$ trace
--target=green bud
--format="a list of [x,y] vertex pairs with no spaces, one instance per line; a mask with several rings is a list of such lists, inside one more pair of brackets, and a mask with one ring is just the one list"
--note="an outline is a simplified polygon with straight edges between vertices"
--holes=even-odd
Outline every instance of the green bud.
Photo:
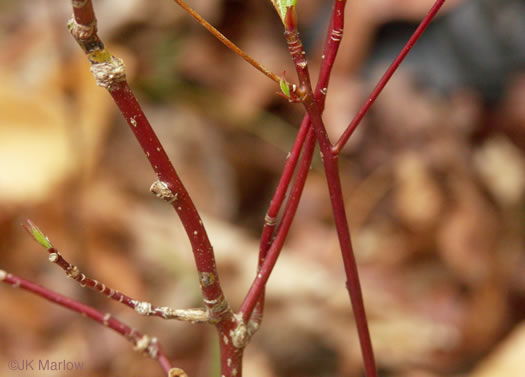
[[281,90],[287,98],[290,98],[290,90],[288,82],[283,78],[281,78],[280,81],[280,88]]
[[46,236],[41,232],[39,228],[35,225],[28,219],[26,222],[27,224],[22,225],[24,228],[34,239],[36,241],[42,246],[47,249],[49,249],[53,247],[52,245]]

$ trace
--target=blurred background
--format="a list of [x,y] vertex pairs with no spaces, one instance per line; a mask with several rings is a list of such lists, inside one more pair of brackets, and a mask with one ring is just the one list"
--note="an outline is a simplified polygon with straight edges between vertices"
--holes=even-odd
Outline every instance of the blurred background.
[[[374,347],[381,376],[404,377],[523,377],[525,344],[525,4],[522,0],[450,0],[415,48],[345,148],[340,164],[349,219],[359,266]],[[33,219],[67,259],[86,274],[140,300],[180,308],[200,306],[201,298],[190,246],[172,209],[148,193],[154,175],[107,92],[95,85],[86,59],[65,28],[71,11],[67,0],[0,0],[0,267],[115,316],[151,336],[157,336],[176,366],[185,369],[190,376],[218,376],[216,340],[212,327],[144,318],[78,285],[47,261],[47,254],[19,227],[26,217]],[[237,309],[255,274],[258,241],[265,214],[304,111],[276,95],[279,87],[231,53],[171,1],[114,0],[94,2],[101,36],[109,50],[125,60],[131,85],[201,213],[216,251],[224,289],[233,307]],[[316,153],[296,219],[269,285],[264,323],[245,353],[245,375],[261,377],[362,376],[362,364],[320,157]],[[23,291],[0,285],[0,375],[8,377],[47,375],[41,371],[10,371],[7,360],[83,361],[84,371],[46,373],[55,376],[162,376],[158,363],[137,354],[123,338],[95,323]],[[427,0],[356,0],[348,2],[344,40],[330,85],[324,118],[332,140],[336,141],[387,66],[434,2]],[[239,46],[277,74],[287,70],[290,81],[295,81],[279,19],[269,1],[195,0],[189,4]],[[328,1],[301,0],[298,4],[300,26],[315,80],[331,5]]]

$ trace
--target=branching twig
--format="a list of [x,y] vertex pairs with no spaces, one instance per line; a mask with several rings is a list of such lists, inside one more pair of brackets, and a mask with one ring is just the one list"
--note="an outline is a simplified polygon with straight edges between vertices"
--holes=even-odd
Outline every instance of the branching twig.
[[159,307],[147,302],[134,299],[94,279],[90,278],[80,271],[78,267],[68,262],[50,242],[48,238],[40,231],[40,229],[29,220],[26,220],[26,224],[23,224],[24,229],[42,246],[49,252],[49,260],[63,269],[67,276],[78,282],[83,287],[87,287],[111,299],[119,302],[131,308],[141,315],[150,316],[155,316],[166,319],[174,319],[193,322],[206,322],[209,320],[207,311],[203,309],[173,309],[166,306]]
[[170,361],[164,353],[156,338],[141,333],[118,320],[108,313],[103,313],[89,306],[83,304],[73,299],[66,297],[20,277],[0,270],[0,282],[10,285],[15,288],[20,288],[37,295],[47,300],[83,315],[109,328],[123,336],[134,345],[134,350],[143,353],[159,362],[164,371],[168,375],[173,368]]
[[421,22],[418,27],[403,48],[399,54],[394,60],[380,80],[361,108],[347,127],[342,135],[333,148],[334,154],[339,154],[344,147],[346,143],[366,114],[386,85],[401,63],[436,15],[446,0],[437,0],[426,16]]
[[[309,131],[306,137],[306,142],[304,141],[306,132],[311,126],[310,118],[307,113],[304,118],[293,146],[286,163],[277,188],[266,216],[260,243],[258,273],[261,268],[271,245],[271,240],[277,221],[277,217],[285,197],[286,191],[289,185],[302,148],[305,143],[309,147],[305,148],[313,153],[316,138],[313,132]],[[324,108],[330,76],[333,66],[340,44],[344,22],[344,11],[346,4],[346,0],[342,1],[336,1],[334,3],[330,24],[327,34],[323,52],[319,78],[317,84],[314,95],[322,112]],[[258,296],[258,301],[254,309],[253,318],[258,324],[262,319],[262,315],[264,303],[264,286],[259,293],[258,289],[253,292],[249,292],[245,300],[250,300],[253,298],[248,298],[250,294]],[[246,320],[250,317],[252,304],[247,303],[244,307],[243,316]],[[308,166],[302,165],[299,169],[308,169]],[[272,273],[270,268],[267,273]],[[296,190],[301,193],[302,189]],[[304,157],[306,152],[302,152]]]
[[[315,143],[309,142],[304,145],[303,155],[287,204],[279,229],[270,247],[267,252],[263,262],[253,283],[240,308],[240,313],[245,321],[250,317],[263,291],[279,255],[291,225],[299,202],[311,162]],[[256,317],[256,321],[261,320]]]
[[[216,325],[220,338],[221,372],[222,377],[241,377],[243,350],[260,323],[264,304],[264,289],[284,243],[297,209],[311,162],[316,139],[319,143],[347,280],[347,286],[353,308],[367,376],[373,377],[377,375],[355,258],[353,253],[345,210],[338,167],[338,156],[347,141],[383,88],[445,1],[438,0],[378,84],[366,102],[335,145],[331,144],[321,117],[324,106],[330,74],[343,32],[345,0],[335,0],[329,29],[323,54],[319,78],[316,89],[312,90],[305,53],[298,32],[295,8],[296,0],[272,0],[284,24],[287,43],[298,75],[299,86],[287,82],[285,78],[272,73],[230,41],[181,0],[174,0],[225,45],[272,80],[280,84],[282,92],[291,100],[300,100],[307,111],[266,216],[260,246],[258,273],[237,315],[232,312],[220,286],[213,250],[200,216],[156,135],[128,85],[123,62],[109,53],[98,36],[95,16],[91,0],[71,0],[75,17],[68,24],[71,33],[87,55],[97,84],[107,90],[119,108],[146,155],[157,177],[150,189],[156,196],[171,204],[180,218],[191,244],[199,276],[205,309],[176,310],[166,307],[159,307],[133,299],[87,276],[66,260],[31,221],[25,227],[49,253],[49,259],[63,269],[68,277],[145,315],[209,323]],[[157,359],[169,377],[187,377],[183,370],[173,368],[154,338],[143,335],[107,314],[53,292],[26,280],[0,270],[0,282],[24,289],[72,310],[83,314],[123,335],[134,344],[134,349]],[[279,225],[277,220],[294,172],[298,169]]]
[[[336,228],[340,244],[347,281],[347,285],[353,309],[367,376],[372,377],[377,376],[374,356],[368,326],[357,268],[351,242],[347,219],[345,211],[337,160],[337,155],[332,153],[332,147],[322,121],[320,109],[312,91],[305,53],[298,33],[295,6],[287,7],[285,22],[285,35],[290,53],[295,66],[300,84],[306,93],[303,99],[303,103],[310,118],[319,143],[329,190]],[[342,37],[342,29],[341,29],[335,39]]]
[[[312,120],[312,124],[319,141],[329,189],[331,201],[347,279],[347,287],[349,291],[360,341],[367,376],[371,377],[377,375],[374,358],[356,263],[352,247],[344,205],[341,185],[337,163],[338,159],[338,153],[375,99],[379,94],[412,46],[442,5],[445,0],[438,0],[407,45],[392,65],[378,85],[360,113],[356,117],[334,148],[332,147],[321,119],[321,111],[313,95],[308,72],[307,63],[297,29],[295,6],[288,7],[284,18],[285,34],[290,52],[295,65],[301,87],[307,93],[303,98],[303,103]],[[331,39],[339,42],[343,33],[342,24],[339,28],[335,27]]]
[[74,17],[68,25],[73,36],[86,54],[91,64],[91,69],[99,86],[106,88],[123,115],[148,159],[158,178],[153,184],[151,190],[155,195],[171,204],[181,220],[190,241],[199,277],[203,299],[210,322],[216,326],[220,338],[221,372],[225,377],[241,377],[242,357],[245,341],[234,341],[238,339],[244,339],[242,329],[247,327],[239,318],[234,316],[224,295],[219,281],[213,249],[202,221],[194,204],[176,172],[159,140],[142,110],[126,81],[123,62],[109,53],[96,33],[96,22],[90,0],[72,1]]
[[[89,20],[85,13],[93,14],[91,0],[79,2],[73,1],[74,18],[69,22],[69,28],[72,34],[85,52],[91,64],[91,69],[99,86],[106,88],[115,101],[143,149],[158,178],[157,184],[153,186],[157,191],[153,190],[156,195],[166,200],[174,207],[182,222],[192,246],[196,264],[201,278],[201,286],[205,303],[224,298],[217,274],[214,253],[201,219],[189,195],[178,176],[161,144],[126,81],[125,70],[123,62],[109,53],[96,33],[96,22],[94,16]],[[208,305],[209,310],[213,309],[213,305]]]
[[273,73],[241,49],[226,37],[208,22],[204,19],[194,10],[190,7],[182,0],[174,0],[179,6],[187,12],[200,24],[205,28],[223,44],[251,65],[273,81],[279,84],[286,84],[289,92],[299,95],[297,92],[297,85],[287,82],[285,78]]

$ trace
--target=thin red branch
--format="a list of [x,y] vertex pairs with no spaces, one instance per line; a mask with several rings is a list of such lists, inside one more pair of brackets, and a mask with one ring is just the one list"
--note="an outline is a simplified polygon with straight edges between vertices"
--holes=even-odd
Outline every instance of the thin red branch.
[[[240,313],[245,322],[249,319],[262,292],[274,267],[285,240],[293,220],[304,186],[311,162],[315,143],[309,142],[304,144],[304,150],[289,198],[287,203],[287,207],[280,224],[278,232],[267,253],[263,263],[242,304],[240,309]],[[309,133],[313,134],[312,130]]]
[[[332,152],[332,147],[321,117],[321,112],[312,91],[305,53],[295,23],[291,23],[286,26],[285,35],[290,53],[295,66],[300,84],[306,93],[303,99],[303,103],[309,115],[319,143],[323,160],[336,228],[340,244],[347,281],[346,283],[353,309],[363,357],[366,375],[370,377],[376,377],[377,375],[373,350],[370,337],[357,267],[351,242],[349,229],[345,211],[340,178],[339,176],[337,155]],[[287,13],[291,13],[295,9],[289,8]],[[342,28],[339,34],[342,38]]]
[[[344,16],[346,4],[346,0],[335,0],[334,3],[329,29],[326,38],[322,56],[322,62],[319,74],[318,82],[314,93],[320,109],[323,110],[326,98],[328,85],[334,62],[336,58],[342,37],[344,28]],[[317,96],[318,91],[322,95],[318,100]]]
[[59,294],[39,285],[15,275],[0,270],[0,281],[15,288],[20,288],[39,296],[49,301],[81,314],[111,329],[124,337],[134,345],[134,350],[145,354],[152,358],[157,359],[167,376],[172,368],[171,363],[158,343],[156,338],[145,335],[125,324],[108,313],[103,313],[89,306],[83,304],[75,300]]
[[84,24],[78,22],[77,9],[73,7],[75,18],[70,21],[69,27],[72,34],[86,54],[91,64],[91,70],[99,86],[106,88],[121,112],[142,148],[158,178],[151,187],[152,192],[172,205],[182,222],[191,244],[195,262],[199,275],[200,284],[209,322],[215,325],[219,334],[221,353],[221,375],[228,377],[241,377],[242,371],[240,366],[243,350],[247,343],[249,336],[246,326],[234,316],[220,286],[213,249],[196,208],[176,172],[159,140],[133,94],[126,80],[123,62],[109,53],[96,33],[95,19],[83,19]]
[[339,154],[344,147],[348,140],[362,120],[368,111],[382,91],[390,79],[409,52],[431,22],[445,2],[445,0],[437,0],[403,48],[399,54],[394,60],[385,73],[361,108],[347,127],[342,135],[333,148],[334,154]]
[[179,6],[187,12],[200,24],[214,36],[223,44],[228,48],[266,76],[278,84],[282,78],[280,76],[270,71],[242,50],[226,37],[183,1],[181,0],[174,0]]
[[[277,188],[266,216],[260,244],[258,273],[263,265],[267,252],[271,245],[271,238],[274,232],[277,217],[282,205],[303,145],[306,132],[312,126],[308,114],[304,117],[295,141],[286,163]],[[320,73],[314,95],[322,111],[324,107],[330,75],[336,58],[342,35],[342,31],[344,26],[344,11],[346,4],[346,0],[336,0],[333,7],[331,19],[323,51]],[[261,292],[255,291],[250,294],[260,297],[254,309],[253,319],[258,323],[261,323],[264,303],[264,288]],[[307,139],[306,144],[309,145],[308,149],[313,153],[315,142],[315,133],[309,132]],[[251,311],[247,310],[242,313],[246,321],[250,317]],[[245,308],[250,308],[252,304],[247,304]],[[308,168],[303,165],[303,170]],[[285,214],[288,210],[289,209],[285,209]]]
[[72,0],[72,4],[74,12],[75,21],[79,24],[84,25],[88,25],[95,22],[95,16],[93,6],[91,0]]
[[[164,149],[126,82],[123,82],[116,86],[110,93],[140,144],[156,174],[160,183],[165,184],[174,197],[169,200],[179,216],[192,246],[195,262],[200,275],[201,287],[205,300],[209,302],[224,299],[217,272],[213,249],[202,221],[195,206],[172,165]],[[222,315],[223,313],[215,313]]]
[[[272,72],[237,46],[208,22],[194,10],[190,7],[182,0],[174,0],[179,6],[187,12],[201,25],[224,45],[270,79],[279,84],[284,78]],[[297,85],[288,83],[289,88],[291,93],[296,93],[297,89]]]
[[[260,269],[264,262],[269,249],[272,243],[272,238],[277,222],[277,218],[292,178],[304,144],[306,136],[310,127],[309,119],[305,117],[301,125],[291,150],[287,158],[282,174],[266,215],[264,220],[264,224],[260,243],[257,273],[259,273]],[[258,296],[258,301],[255,307],[254,315],[252,319],[259,325],[262,320],[262,316],[264,308],[264,289]],[[243,316],[244,320],[248,321],[252,315],[252,311],[246,311]],[[315,143],[315,139],[312,141]]]
[[83,19],[86,24],[80,24],[76,22],[79,9],[74,6],[73,11],[76,18],[69,23],[70,31],[85,52],[91,64],[91,69],[97,81],[97,85],[106,88],[114,100],[142,148],[158,178],[156,186],[152,186],[152,191],[160,197],[168,201],[176,211],[185,229],[192,247],[195,261],[200,276],[201,288],[206,306],[214,319],[220,319],[224,315],[231,312],[222,292],[217,271],[213,250],[202,221],[194,204],[176,172],[159,140],[126,81],[124,66],[121,60],[111,55],[106,49],[96,33],[95,19]]
[[[161,307],[153,305],[149,302],[137,300],[114,289],[95,279],[90,278],[80,271],[78,267],[67,261],[56,248],[52,245],[47,237],[28,219],[22,227],[31,235],[49,252],[49,261],[62,268],[68,277],[78,282],[81,287],[87,287],[111,299],[119,302],[131,308],[141,315],[150,316],[156,316],[165,319],[175,319],[196,322],[206,322],[209,320],[207,312],[202,309],[173,309],[166,306]],[[35,234],[39,235],[41,240],[45,239],[44,245],[38,239]]]

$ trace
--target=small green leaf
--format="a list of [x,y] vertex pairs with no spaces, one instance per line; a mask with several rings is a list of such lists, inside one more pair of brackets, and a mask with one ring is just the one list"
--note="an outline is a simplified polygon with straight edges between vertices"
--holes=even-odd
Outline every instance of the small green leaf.
[[280,81],[280,86],[281,90],[284,94],[286,97],[290,98],[290,88],[288,82],[283,78],[281,78]]
[[49,249],[53,247],[52,245],[46,236],[41,232],[39,228],[35,225],[28,219],[26,222],[27,224],[22,225],[27,232],[42,246],[47,249]]

